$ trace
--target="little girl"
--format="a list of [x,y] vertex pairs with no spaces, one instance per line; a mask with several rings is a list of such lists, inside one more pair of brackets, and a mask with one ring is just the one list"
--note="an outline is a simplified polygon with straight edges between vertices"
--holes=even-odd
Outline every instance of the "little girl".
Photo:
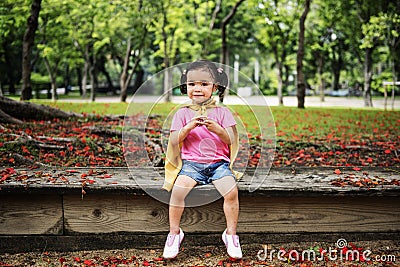
[[182,73],[180,89],[182,93],[187,94],[193,103],[178,110],[173,117],[170,131],[165,168],[165,180],[163,188],[168,191],[172,190],[169,207],[169,216],[170,230],[164,248],[163,257],[171,259],[177,256],[184,234],[180,226],[181,217],[184,210],[186,196],[198,183],[203,185],[212,183],[224,199],[223,209],[225,214],[227,227],[222,235],[222,239],[226,246],[228,255],[233,258],[243,258],[238,236],[236,234],[239,211],[238,189],[235,180],[239,178],[240,174],[232,170],[232,164],[237,154],[238,144],[238,138],[235,119],[227,107],[218,106],[211,96],[218,90],[221,102],[228,82],[228,78],[225,72],[210,61],[200,60],[189,64],[187,69]]

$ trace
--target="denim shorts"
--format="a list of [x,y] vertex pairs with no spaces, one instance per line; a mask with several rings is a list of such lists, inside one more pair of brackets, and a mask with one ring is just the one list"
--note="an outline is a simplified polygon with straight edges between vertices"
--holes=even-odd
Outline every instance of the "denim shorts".
[[199,184],[205,185],[211,183],[216,180],[217,180],[226,176],[232,176],[236,181],[236,178],[232,172],[230,168],[230,163],[226,161],[222,160],[214,163],[199,163],[187,160],[183,160],[183,165],[181,170],[178,175],[185,175],[190,177],[195,180]]

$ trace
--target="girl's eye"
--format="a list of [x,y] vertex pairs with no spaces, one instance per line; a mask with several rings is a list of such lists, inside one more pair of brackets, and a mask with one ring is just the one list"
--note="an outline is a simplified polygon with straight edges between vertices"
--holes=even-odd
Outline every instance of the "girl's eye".
[[187,86],[192,87],[197,86],[195,85],[202,87],[207,87],[213,84],[210,82],[204,82],[198,81],[200,82],[189,82],[188,81]]

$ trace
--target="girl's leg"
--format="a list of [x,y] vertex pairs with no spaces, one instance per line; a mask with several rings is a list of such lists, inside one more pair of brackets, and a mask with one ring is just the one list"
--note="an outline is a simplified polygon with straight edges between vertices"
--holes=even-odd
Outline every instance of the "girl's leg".
[[227,225],[227,235],[236,235],[237,224],[238,222],[239,210],[238,189],[235,180],[232,176],[227,176],[220,179],[213,181],[214,185],[219,192],[224,198],[224,202],[223,207]]
[[183,213],[185,205],[185,199],[187,195],[191,190],[197,183],[196,181],[188,176],[184,175],[179,175],[174,184],[171,195],[169,207],[169,216],[170,230],[170,234],[179,234],[180,230],[180,223],[181,217]]
[[239,259],[243,256],[240,245],[239,238],[236,234],[236,230],[238,221],[239,210],[238,189],[234,178],[230,176],[226,176],[213,182],[215,186],[224,198],[224,211],[226,219],[227,228],[222,235],[222,239],[226,246],[228,255],[233,258]]

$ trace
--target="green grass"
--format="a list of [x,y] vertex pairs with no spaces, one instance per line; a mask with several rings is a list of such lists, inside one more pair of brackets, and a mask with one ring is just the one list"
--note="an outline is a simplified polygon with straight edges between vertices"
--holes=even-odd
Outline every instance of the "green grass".
[[[271,107],[272,116],[268,108],[262,107],[253,107],[252,109],[256,110],[258,118],[264,121],[265,126],[267,121],[270,128],[274,126],[268,122],[274,122],[276,126],[276,132],[278,139],[304,140],[317,139],[358,139],[374,137],[398,139],[398,135],[400,128],[400,111],[386,111],[374,109],[327,108],[312,108],[300,109],[293,107]],[[33,102],[45,104],[65,110],[81,113],[96,114],[102,115],[109,114],[125,114],[129,106],[129,114],[140,113],[147,115],[148,113],[166,116],[177,106],[171,103],[152,105],[154,104],[140,104],[130,105],[127,103],[88,103],[54,102],[39,100]],[[254,135],[259,135],[258,125],[252,111],[246,106],[239,105],[235,106],[229,106],[245,126],[248,132]]]
[[120,102],[118,103],[107,103],[85,102],[66,102],[58,101],[54,102],[50,100],[33,100],[30,102],[47,105],[58,108],[65,111],[73,112],[77,113],[94,114],[104,115],[109,114],[125,114],[126,111],[129,104]]
[[293,139],[317,139],[324,138],[333,139],[337,138],[342,139],[361,139],[367,137],[397,137],[400,127],[400,111],[389,111],[366,109],[325,108],[314,108],[300,109],[288,107],[274,107],[272,108],[277,128],[277,136],[291,137]]

